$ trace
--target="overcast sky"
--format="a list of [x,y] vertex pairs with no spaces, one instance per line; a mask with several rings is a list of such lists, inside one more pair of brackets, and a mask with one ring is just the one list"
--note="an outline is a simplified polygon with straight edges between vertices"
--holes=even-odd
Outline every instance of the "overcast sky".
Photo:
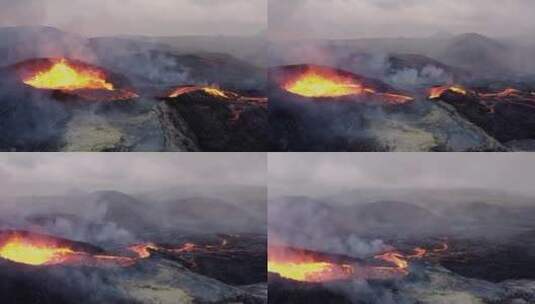
[[264,186],[266,182],[266,153],[260,153],[12,153],[0,153],[0,195],[25,195],[60,194],[74,190],[89,192],[99,190],[115,190],[133,193],[163,189],[185,184],[202,185],[253,185]]
[[531,0],[320,0],[269,0],[269,18],[270,30],[272,34],[284,37],[290,36],[352,38],[369,37],[427,37],[440,32],[448,32],[454,34],[473,32],[494,36],[516,36],[533,35],[535,28],[535,19],[533,15],[535,11],[535,1]]
[[535,188],[532,184],[535,180],[535,154],[531,153],[333,153],[278,153],[269,155],[268,162],[269,195],[275,197],[281,195],[319,195],[332,194],[342,190],[365,188],[392,189],[406,188],[437,189],[466,188],[481,188],[506,191],[535,197]]
[[212,35],[216,34],[239,35],[251,35],[266,29],[267,19],[267,0],[0,0],[0,26],[27,25],[48,25],[71,31],[94,36],[121,34],[159,35],[178,35],[191,34]]

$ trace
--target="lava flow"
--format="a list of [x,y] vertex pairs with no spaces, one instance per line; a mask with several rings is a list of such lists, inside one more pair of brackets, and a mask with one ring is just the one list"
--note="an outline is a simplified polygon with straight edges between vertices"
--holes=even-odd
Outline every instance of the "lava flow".
[[136,254],[140,258],[147,258],[151,256],[151,251],[156,251],[174,254],[180,254],[187,253],[200,252],[205,253],[213,251],[218,252],[223,252],[228,243],[227,239],[222,239],[221,244],[213,245],[200,245],[189,242],[184,243],[178,247],[166,246],[159,246],[153,243],[144,243],[130,246],[128,249]]
[[19,235],[15,235],[8,239],[0,248],[0,257],[15,262],[31,265],[58,264],[63,262],[75,253],[72,249],[49,243],[45,241],[31,240],[26,239]]
[[328,69],[324,69],[317,67],[311,67],[305,72],[299,75],[294,79],[287,81],[283,86],[286,91],[306,97],[339,97],[351,95],[359,95],[366,92],[371,93],[375,92],[371,89],[367,88],[350,77],[338,74]]
[[375,255],[371,261],[358,260],[345,257],[343,262],[338,262],[340,257],[336,258],[320,253],[286,247],[269,246],[268,268],[268,272],[277,274],[281,277],[287,279],[304,282],[327,282],[340,280],[359,279],[372,279],[385,280],[403,277],[409,274],[409,265],[411,260],[416,260],[421,259],[429,255],[435,255],[448,249],[447,244],[443,244],[440,248],[429,250],[419,247],[413,249],[410,255],[394,249]]
[[58,60],[50,67],[26,78],[22,81],[26,84],[36,88],[43,89],[62,90],[69,91],[86,89],[114,91],[114,85],[110,83],[106,80],[106,76],[104,72],[92,67],[79,65],[78,65],[63,58]]
[[232,98],[234,94],[230,92],[225,91],[215,86],[201,86],[191,85],[189,86],[181,86],[174,89],[167,95],[167,98],[176,98],[185,94],[196,92],[202,92],[211,96],[226,99]]
[[446,92],[451,92],[462,95],[467,95],[468,91],[464,88],[462,86],[456,85],[452,85],[454,86],[440,86],[434,87],[429,90],[429,93],[428,98],[431,99],[438,99],[442,97]]
[[93,250],[83,250],[80,245],[76,246],[72,241],[62,240],[49,236],[25,232],[9,231],[11,232],[1,232],[0,249],[0,258],[2,258],[16,263],[36,266],[64,264],[73,265],[96,265],[103,266],[107,265],[128,266],[134,264],[137,258],[101,254]]
[[[362,97],[366,99],[375,99],[394,104],[403,104],[414,100],[412,97],[394,93],[388,90],[386,85],[372,85],[378,81],[367,80],[362,77],[352,73],[327,67],[311,65],[301,65],[299,66],[290,66],[281,68],[274,75],[280,74],[279,84],[282,89],[293,94],[308,98],[327,98],[332,99],[348,97]],[[378,88],[383,86],[383,90]],[[279,76],[274,77],[279,78]]]
[[481,93],[477,94],[481,97],[486,98],[497,98],[515,96],[519,96],[521,93],[521,91],[513,88],[507,88],[502,91],[494,93]]
[[345,263],[337,263],[328,261],[315,256],[313,254],[293,249],[278,247],[270,247],[269,251],[268,268],[268,272],[276,273],[284,278],[297,281],[312,282],[324,282],[349,279],[353,276],[354,269],[352,265]]

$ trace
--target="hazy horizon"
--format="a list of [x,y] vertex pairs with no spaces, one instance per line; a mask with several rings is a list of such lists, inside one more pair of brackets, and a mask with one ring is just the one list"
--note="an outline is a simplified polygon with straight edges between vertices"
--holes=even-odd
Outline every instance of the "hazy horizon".
[[495,38],[500,37],[514,37],[532,35],[535,31],[535,19],[531,18],[531,12],[535,10],[535,2],[528,0],[511,0],[506,3],[498,0],[477,0],[473,1],[453,0],[412,0],[408,1],[392,0],[338,0],[322,1],[298,0],[294,1],[278,0],[270,0],[268,9],[270,36],[274,37],[351,39],[366,38],[393,38],[397,37],[416,38],[430,37],[437,34],[454,35],[465,33],[477,33]]
[[[267,25],[267,0],[160,0],[156,2],[149,2],[141,0],[97,0],[91,1],[75,0],[67,2],[59,0],[22,0],[16,1],[0,0],[2,11],[0,11],[0,27],[15,26],[50,26],[65,31],[93,37],[100,36],[134,35],[153,36],[212,35],[254,35],[265,30]],[[236,15],[237,10],[242,13]]]
[[485,154],[459,153],[436,154],[432,153],[337,153],[335,158],[330,153],[322,154],[318,153],[294,154],[275,153],[268,156],[268,192],[270,198],[285,196],[329,196],[345,191],[374,189],[378,191],[431,190],[455,190],[472,189],[491,190],[535,198],[535,190],[530,182],[535,176],[535,156],[528,153],[500,154],[491,153]]
[[75,191],[88,192],[107,190],[114,190],[128,193],[156,191],[181,185],[206,185],[208,193],[210,187],[226,185],[247,186],[266,186],[266,155],[262,153],[146,153],[48,153],[42,154],[28,153],[0,154],[0,178],[4,182],[0,193],[2,197],[52,195],[60,195]]

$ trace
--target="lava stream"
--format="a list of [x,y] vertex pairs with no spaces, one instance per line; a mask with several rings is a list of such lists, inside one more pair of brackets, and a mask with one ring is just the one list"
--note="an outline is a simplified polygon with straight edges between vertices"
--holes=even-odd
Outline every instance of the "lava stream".
[[390,263],[394,265],[398,268],[403,270],[407,269],[409,265],[407,259],[407,258],[404,254],[397,252],[389,252],[379,255],[377,255],[373,258],[385,261]]
[[188,255],[196,252],[203,253],[217,253],[222,252],[239,253],[239,249],[226,248],[228,244],[228,240],[223,238],[220,244],[209,244],[199,245],[192,243],[184,243],[178,247],[166,246],[160,246],[153,243],[146,243],[134,245],[126,248],[135,255],[124,256],[105,254],[101,253],[99,249],[90,245],[44,235],[23,231],[0,231],[0,259],[8,260],[16,263],[36,266],[57,265],[57,264],[68,265],[105,266],[120,266],[124,267],[132,265],[141,260],[151,257],[152,253],[156,251],[163,253],[181,255]]
[[69,256],[70,256],[76,253],[70,248],[58,246],[44,242],[33,242],[16,235],[8,240],[0,249],[0,257],[11,261],[31,265],[58,264],[67,260]]
[[431,99],[437,99],[441,98],[443,94],[447,92],[451,92],[462,95],[467,95],[468,93],[466,89],[461,86],[457,85],[452,85],[454,86],[439,86],[429,89],[429,93],[428,98]]
[[412,254],[405,254],[397,250],[388,251],[374,256],[373,259],[382,263],[381,265],[363,263],[355,261],[351,263],[343,262],[336,262],[322,254],[285,247],[279,247],[271,246],[269,249],[268,264],[268,272],[277,274],[283,278],[305,282],[326,282],[338,280],[345,280],[357,278],[362,279],[393,279],[402,277],[409,274],[409,261],[426,257],[429,254],[435,254],[447,250],[447,244],[443,243],[442,247],[430,251],[426,249],[419,247],[414,248]]
[[519,90],[512,88],[507,88],[502,91],[494,93],[479,93],[478,95],[483,98],[499,98],[515,96],[520,96],[521,93],[523,93]]
[[233,94],[225,91],[215,86],[183,86],[174,89],[168,94],[167,98],[175,98],[185,94],[201,91],[211,96],[220,98],[227,99],[231,98]]

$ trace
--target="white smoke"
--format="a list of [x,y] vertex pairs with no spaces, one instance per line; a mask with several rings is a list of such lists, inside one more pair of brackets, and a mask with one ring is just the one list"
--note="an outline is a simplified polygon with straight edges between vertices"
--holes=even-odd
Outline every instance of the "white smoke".
[[388,77],[387,81],[394,85],[402,87],[412,87],[437,83],[446,83],[450,81],[452,77],[449,73],[442,69],[433,65],[427,65],[420,70],[414,69],[404,69],[397,71]]
[[378,239],[372,240],[367,240],[360,237],[356,234],[348,234],[341,233],[334,223],[334,220],[328,207],[312,203],[302,202],[278,202],[274,201],[270,203],[268,210],[268,218],[270,230],[275,239],[284,241],[287,245],[321,252],[337,254],[361,258],[365,258],[382,251],[389,248],[383,241]]

